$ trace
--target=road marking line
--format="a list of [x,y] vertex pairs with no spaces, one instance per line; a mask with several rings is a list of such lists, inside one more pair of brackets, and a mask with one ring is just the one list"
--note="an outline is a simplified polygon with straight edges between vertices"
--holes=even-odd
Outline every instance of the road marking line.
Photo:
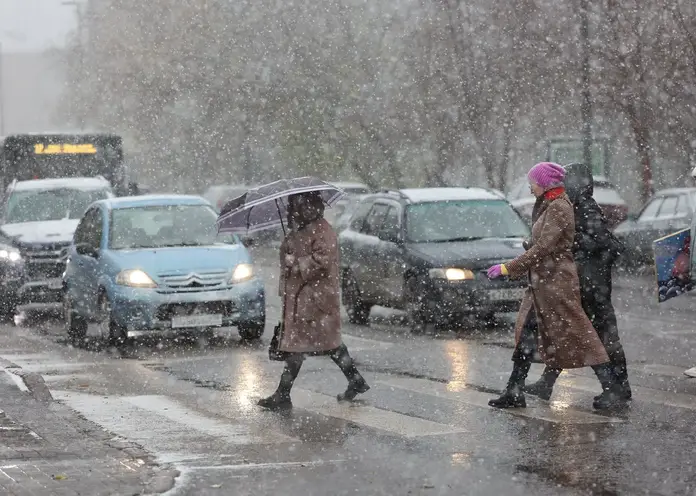
[[250,463],[230,465],[191,466],[187,467],[190,470],[246,470],[269,469],[281,469],[301,467],[313,467],[331,464],[336,464],[343,463],[347,460],[337,459],[339,460],[324,460],[316,461],[294,462],[280,462],[258,463]]
[[43,375],[44,381],[48,383],[53,382],[67,381],[78,380],[90,380],[94,379],[94,375],[79,373],[73,374],[47,375]]
[[[664,405],[692,410],[696,410],[696,396],[687,394],[669,392],[656,389],[648,388],[637,386],[631,386],[633,397],[638,400],[660,405]],[[595,395],[599,390],[598,380],[579,376],[568,376],[564,379],[563,375],[556,384],[560,386],[583,391],[595,393]]]
[[[158,396],[146,395],[144,396],[136,396],[122,397],[121,399],[140,408],[157,414],[170,420],[192,428],[219,439],[223,439],[232,444],[264,444],[264,437],[251,436],[249,427],[242,424],[232,424],[224,422],[199,414],[192,410],[181,406],[176,402],[171,400],[165,396]],[[279,434],[286,441],[293,441],[293,439]]]
[[96,364],[92,362],[66,362],[70,358],[65,358],[59,355],[42,354],[18,354],[14,355],[10,354],[2,355],[3,358],[12,362],[19,366],[24,370],[37,373],[64,370],[73,370],[93,366]]
[[[399,378],[376,381],[386,386],[436,397],[450,401],[455,401],[473,406],[486,408],[492,410],[487,402],[492,399],[493,395],[471,389],[465,389],[457,391],[451,391],[447,389],[447,384],[425,381],[420,379]],[[504,409],[505,412],[513,415],[562,424],[585,424],[608,423],[619,423],[624,421],[613,417],[607,417],[552,404],[535,404],[526,408],[510,409]]]
[[111,397],[68,391],[52,391],[54,398],[63,402],[103,428],[126,439],[134,441],[156,454],[191,456],[196,455],[196,445],[203,449],[213,441],[222,441],[233,445],[262,444],[273,444],[297,440],[277,432],[254,432],[249,426],[216,419],[199,413],[163,396],[151,396]]
[[17,468],[17,466],[15,465],[13,466],[8,466],[0,468],[0,473],[15,483],[17,483],[17,481],[9,475],[2,469],[4,468],[8,468],[6,469],[13,468]]
[[[343,333],[342,335],[347,346],[351,347],[351,349],[357,349],[362,346],[368,345],[374,347],[378,347],[384,349],[388,349],[393,348],[395,344],[391,342],[382,341],[366,338],[356,336],[348,334]],[[356,345],[352,346],[349,344],[353,341]]]
[[391,411],[363,405],[346,403],[338,403],[335,397],[307,390],[297,388],[293,389],[292,400],[295,407],[303,409],[326,416],[337,418],[361,425],[409,438],[437,435],[460,433],[467,432],[462,428],[443,424]]
[[13,369],[3,369],[10,377],[15,384],[21,391],[25,392],[29,392],[29,389],[23,379],[23,378],[12,372]]
[[684,368],[670,365],[656,364],[637,364],[635,365],[629,365],[629,371],[634,370],[639,370],[647,374],[665,376],[678,378],[682,378],[684,374]]

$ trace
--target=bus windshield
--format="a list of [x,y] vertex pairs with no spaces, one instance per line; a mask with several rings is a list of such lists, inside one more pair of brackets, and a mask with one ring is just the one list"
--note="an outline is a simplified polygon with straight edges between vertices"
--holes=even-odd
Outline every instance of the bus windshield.
[[122,141],[119,136],[104,134],[59,134],[41,135],[27,134],[9,136],[3,141],[2,152],[5,186],[12,180],[25,180],[70,177],[88,177],[103,176],[117,191],[125,184]]

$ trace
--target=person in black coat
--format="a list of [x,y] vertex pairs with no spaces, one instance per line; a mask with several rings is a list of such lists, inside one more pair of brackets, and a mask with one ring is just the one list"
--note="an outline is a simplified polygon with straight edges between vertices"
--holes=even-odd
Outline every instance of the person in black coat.
[[[573,253],[577,267],[580,282],[582,306],[603,342],[610,358],[616,381],[621,385],[622,399],[627,400],[631,398],[631,389],[629,384],[625,353],[619,339],[617,320],[611,299],[612,293],[612,267],[623,247],[609,230],[607,221],[593,196],[593,179],[590,167],[583,164],[575,163],[566,166],[565,189],[574,207],[576,232]],[[541,377],[537,382],[526,387],[524,392],[548,400],[551,396],[554,384],[562,370],[546,367]]]

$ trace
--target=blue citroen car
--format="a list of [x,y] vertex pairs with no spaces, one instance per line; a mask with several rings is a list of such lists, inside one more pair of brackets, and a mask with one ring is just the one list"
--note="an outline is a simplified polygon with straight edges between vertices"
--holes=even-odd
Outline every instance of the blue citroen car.
[[63,305],[68,337],[78,346],[85,338],[89,322],[96,322],[103,337],[118,345],[131,338],[153,334],[186,332],[203,333],[217,327],[236,326],[242,338],[247,340],[260,339],[265,327],[265,296],[263,283],[256,275],[250,254],[239,238],[233,235],[218,235],[216,225],[217,216],[211,205],[201,197],[176,195],[153,195],[104,199],[94,203],[89,207],[76,228],[63,279]]

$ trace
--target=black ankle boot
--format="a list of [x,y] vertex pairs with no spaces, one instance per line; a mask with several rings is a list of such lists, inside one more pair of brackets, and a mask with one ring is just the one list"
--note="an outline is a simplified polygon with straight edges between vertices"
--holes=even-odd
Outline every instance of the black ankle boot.
[[526,400],[523,393],[525,380],[531,365],[531,360],[524,358],[514,360],[513,370],[505,390],[499,398],[488,401],[490,407],[505,409],[506,408],[526,408]]
[[292,404],[291,399],[289,394],[284,394],[277,391],[269,397],[261,399],[256,403],[260,406],[272,410],[288,409],[292,408]]
[[524,387],[524,392],[531,395],[536,396],[544,400],[548,401],[552,395],[554,383],[560,375],[561,369],[555,369],[547,366],[544,370],[540,379],[535,383]]
[[622,407],[625,406],[626,402],[625,394],[623,388],[617,384],[613,384],[610,388],[603,391],[593,402],[593,407],[599,410],[603,410]]
[[513,388],[511,389],[506,389],[504,393],[499,398],[493,399],[488,402],[488,405],[492,407],[501,409],[514,408],[526,408],[526,400],[521,388]]
[[[620,390],[620,394],[623,400],[628,401],[632,400],[632,391],[628,380],[622,381],[624,382],[619,381]],[[600,395],[596,395],[593,399],[596,401],[601,398],[601,393]]]
[[345,392],[337,395],[337,399],[339,402],[348,401],[352,401],[358,394],[362,394],[368,391],[370,387],[366,382],[362,376],[358,376],[360,377],[350,382]]
[[618,383],[612,367],[608,364],[601,365],[592,367],[602,386],[603,391],[593,402],[593,408],[602,410],[624,406],[626,402],[625,392],[621,384]]
[[303,360],[302,355],[290,356],[286,362],[276,393],[267,398],[263,398],[257,402],[259,406],[273,410],[292,408],[292,404],[290,396],[290,392],[302,366]]

